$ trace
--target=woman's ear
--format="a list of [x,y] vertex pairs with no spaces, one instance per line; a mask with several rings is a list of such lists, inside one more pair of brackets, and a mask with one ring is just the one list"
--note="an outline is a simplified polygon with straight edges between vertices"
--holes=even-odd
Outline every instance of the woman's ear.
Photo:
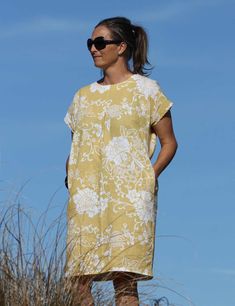
[[125,42],[121,42],[118,47],[119,47],[118,54],[118,55],[122,55],[125,51],[127,48],[127,44]]

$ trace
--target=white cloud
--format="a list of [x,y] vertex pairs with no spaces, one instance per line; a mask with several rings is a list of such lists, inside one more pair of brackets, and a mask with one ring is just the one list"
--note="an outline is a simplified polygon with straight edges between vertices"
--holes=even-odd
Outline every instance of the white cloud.
[[[187,12],[188,13],[196,9],[201,9],[205,8],[209,6],[217,6],[223,4],[225,4],[225,1],[221,0],[196,0],[198,1],[192,0],[193,1],[186,0],[188,1],[177,1],[173,3],[160,7],[155,6],[148,9],[142,10],[140,11],[142,12],[136,12],[133,16],[136,21],[145,22],[163,22],[170,21],[174,18],[180,16],[181,16]],[[228,0],[226,1],[231,3],[234,1],[232,0]]]
[[[85,20],[83,15],[79,21],[79,16],[76,20],[74,19],[62,19],[43,16],[45,17],[37,17],[31,20],[28,20],[24,22],[18,23],[13,24],[6,27],[0,27],[0,38],[4,38],[13,37],[21,35],[26,35],[38,33],[63,32],[77,32],[81,33],[93,27],[95,25],[93,23]],[[131,19],[138,22],[165,22],[173,20],[177,17],[185,14],[196,9],[202,9],[209,6],[217,6],[221,4],[227,5],[234,2],[234,0],[227,0],[227,4],[224,0],[190,0],[181,0],[162,6],[158,6],[143,8],[145,7],[139,7],[139,10],[135,12],[128,12],[132,17]]]
[[0,27],[0,38],[14,37],[20,35],[25,35],[38,33],[57,32],[85,32],[92,25],[87,22],[76,20],[58,19],[50,17],[40,17],[35,19],[19,23],[6,27]]

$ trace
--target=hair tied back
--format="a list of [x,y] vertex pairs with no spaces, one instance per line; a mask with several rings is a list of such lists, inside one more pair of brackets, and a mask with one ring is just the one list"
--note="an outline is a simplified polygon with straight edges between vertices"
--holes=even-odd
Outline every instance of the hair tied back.
[[132,29],[132,32],[134,36],[136,35],[135,26],[133,25],[131,25]]

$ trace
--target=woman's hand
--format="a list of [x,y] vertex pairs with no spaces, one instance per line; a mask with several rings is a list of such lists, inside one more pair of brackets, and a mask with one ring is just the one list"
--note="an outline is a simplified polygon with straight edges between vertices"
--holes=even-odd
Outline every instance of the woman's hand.
[[68,190],[68,177],[66,176],[64,181],[65,185],[65,186]]
[[[68,172],[69,158],[70,157],[69,155],[66,161],[66,176],[64,182],[67,189],[68,189]],[[71,132],[71,137],[73,140],[73,132]]]

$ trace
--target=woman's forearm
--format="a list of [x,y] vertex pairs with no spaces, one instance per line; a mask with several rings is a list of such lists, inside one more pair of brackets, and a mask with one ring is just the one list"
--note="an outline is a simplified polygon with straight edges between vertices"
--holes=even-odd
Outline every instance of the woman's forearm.
[[153,165],[154,170],[156,175],[157,178],[163,170],[167,167],[173,158],[176,152],[178,145],[175,139],[170,142],[166,143],[163,145],[162,146],[156,161]]

